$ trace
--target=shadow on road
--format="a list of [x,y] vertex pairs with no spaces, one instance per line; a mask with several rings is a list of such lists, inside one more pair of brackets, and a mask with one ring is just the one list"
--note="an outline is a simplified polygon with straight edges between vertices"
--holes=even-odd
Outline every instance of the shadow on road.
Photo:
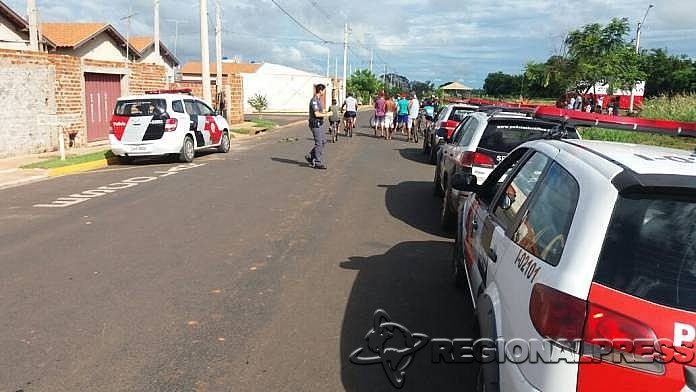
[[440,206],[441,202],[439,198],[433,196],[433,186],[432,182],[419,181],[407,181],[394,185],[378,185],[379,187],[386,188],[385,201],[386,206],[390,214],[395,218],[415,228],[430,234],[446,237],[452,237],[448,234],[443,231],[440,224]]
[[296,165],[302,167],[309,167],[309,165],[307,162],[303,162],[295,160],[283,158],[273,157],[271,159],[272,161],[291,165]]
[[[372,356],[377,355],[368,349],[365,337],[373,325],[373,315],[378,308],[388,312],[392,322],[401,324],[413,333],[421,333],[433,338],[472,338],[472,311],[470,301],[464,292],[455,288],[448,273],[451,254],[451,243],[444,241],[423,241],[419,242],[403,242],[395,246],[384,254],[367,257],[351,257],[349,261],[340,262],[341,268],[359,271],[352,288],[347,304],[341,331],[341,345],[342,383],[347,391],[390,391],[395,390],[386,375],[381,363],[355,365],[349,358],[352,352],[359,348],[365,348],[359,356]],[[432,345],[428,344],[416,352],[411,363],[405,370],[405,381],[403,390],[434,391],[473,390],[477,366],[472,364],[434,363],[431,356]],[[404,340],[400,339],[400,334],[394,333],[394,337],[384,342],[384,347],[404,348]]]
[[416,162],[428,165],[428,166],[432,166],[429,161],[428,155],[424,154],[422,148],[413,147],[415,148],[403,148],[398,150],[401,156],[406,159]]

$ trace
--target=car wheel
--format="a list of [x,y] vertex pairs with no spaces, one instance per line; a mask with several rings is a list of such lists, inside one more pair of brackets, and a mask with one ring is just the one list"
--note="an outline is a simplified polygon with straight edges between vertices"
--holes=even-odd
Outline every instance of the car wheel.
[[179,155],[179,160],[182,162],[189,163],[193,161],[195,154],[195,149],[193,140],[191,136],[187,135],[184,140],[183,146]]
[[440,167],[439,162],[435,170],[435,174],[433,188],[433,192],[435,196],[437,196],[441,197],[445,194],[443,194],[441,181],[440,174]]
[[452,212],[450,206],[451,193],[451,188],[448,186],[444,194],[442,206],[441,211],[441,224],[443,229],[448,233],[453,231],[456,221],[456,216]]
[[[425,136],[424,134],[423,141],[423,148],[422,146],[423,154],[427,156],[430,150],[428,144],[428,138],[426,134]],[[425,133],[427,134],[427,132]]]
[[222,153],[226,153],[229,152],[230,148],[230,140],[228,132],[224,132],[221,139],[220,144],[218,147],[218,152]]
[[463,255],[461,251],[462,245],[461,241],[459,239],[459,235],[457,235],[457,239],[455,240],[453,256],[452,261],[452,275],[455,286],[460,289],[463,289],[467,287],[467,280],[465,272],[462,268],[466,268]]

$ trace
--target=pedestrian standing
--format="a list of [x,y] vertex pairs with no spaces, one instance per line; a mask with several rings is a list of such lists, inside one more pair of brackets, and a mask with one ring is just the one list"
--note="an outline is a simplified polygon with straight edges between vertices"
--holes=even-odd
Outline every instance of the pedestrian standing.
[[602,114],[603,112],[603,108],[604,96],[599,96],[597,99],[597,101],[596,112]]
[[571,96],[569,103],[567,108],[571,110],[573,110],[575,107],[576,98],[573,96]]
[[375,136],[383,137],[384,133],[384,122],[385,118],[386,102],[382,94],[380,94],[377,98],[375,102],[375,116],[374,114],[376,126],[375,131]]
[[419,115],[420,107],[420,103],[414,91],[411,95],[411,99],[408,104],[408,120],[407,124],[408,134],[408,140],[411,141],[411,140],[416,141],[414,132],[418,132],[414,128],[415,123]]
[[322,84],[315,85],[315,93],[309,104],[309,109],[308,124],[313,136],[314,142],[314,148],[305,157],[310,166],[317,169],[325,169],[327,168],[323,159],[325,142],[325,136],[324,131],[322,128],[324,117],[328,117],[332,114],[324,111],[322,102],[324,99],[326,86]]
[[399,99],[397,103],[398,111],[397,126],[401,131],[402,135],[405,135],[405,130],[404,130],[407,126],[409,115],[409,103],[404,94],[402,94]]
[[397,106],[394,100],[389,96],[385,103],[385,116],[384,120],[385,130],[385,136],[384,134],[386,140],[391,140],[391,136],[394,124],[395,114]]
[[579,111],[582,110],[583,106],[583,99],[582,95],[578,93],[576,97],[576,100],[574,109]]

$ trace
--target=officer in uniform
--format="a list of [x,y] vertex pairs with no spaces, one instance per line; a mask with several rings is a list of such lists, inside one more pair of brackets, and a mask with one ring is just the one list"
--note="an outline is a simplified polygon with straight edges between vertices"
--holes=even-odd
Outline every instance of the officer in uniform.
[[331,114],[330,112],[325,112],[322,104],[325,94],[325,85],[321,84],[315,85],[315,96],[310,100],[309,107],[309,127],[313,135],[315,146],[305,157],[310,166],[319,169],[326,169],[326,166],[323,160],[325,137],[324,130],[322,129],[323,119]]

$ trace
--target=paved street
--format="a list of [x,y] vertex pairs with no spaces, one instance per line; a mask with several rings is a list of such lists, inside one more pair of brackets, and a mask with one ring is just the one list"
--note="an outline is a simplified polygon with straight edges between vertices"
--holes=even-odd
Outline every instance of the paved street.
[[[0,327],[0,391],[393,391],[380,364],[355,366],[348,359],[351,352],[366,345],[364,337],[371,327],[374,310],[381,308],[414,333],[450,338],[471,336],[470,300],[449,281],[451,242],[439,229],[439,200],[432,195],[433,167],[424,163],[419,145],[398,140],[389,142],[372,138],[372,129],[361,128],[355,137],[327,145],[328,171],[309,169],[302,158],[313,142],[304,124],[237,142],[229,154],[210,154],[197,158],[193,166],[154,161],[50,180],[0,191]],[[429,345],[417,353],[407,370],[404,390],[472,390],[475,371],[474,365],[432,363]]]

